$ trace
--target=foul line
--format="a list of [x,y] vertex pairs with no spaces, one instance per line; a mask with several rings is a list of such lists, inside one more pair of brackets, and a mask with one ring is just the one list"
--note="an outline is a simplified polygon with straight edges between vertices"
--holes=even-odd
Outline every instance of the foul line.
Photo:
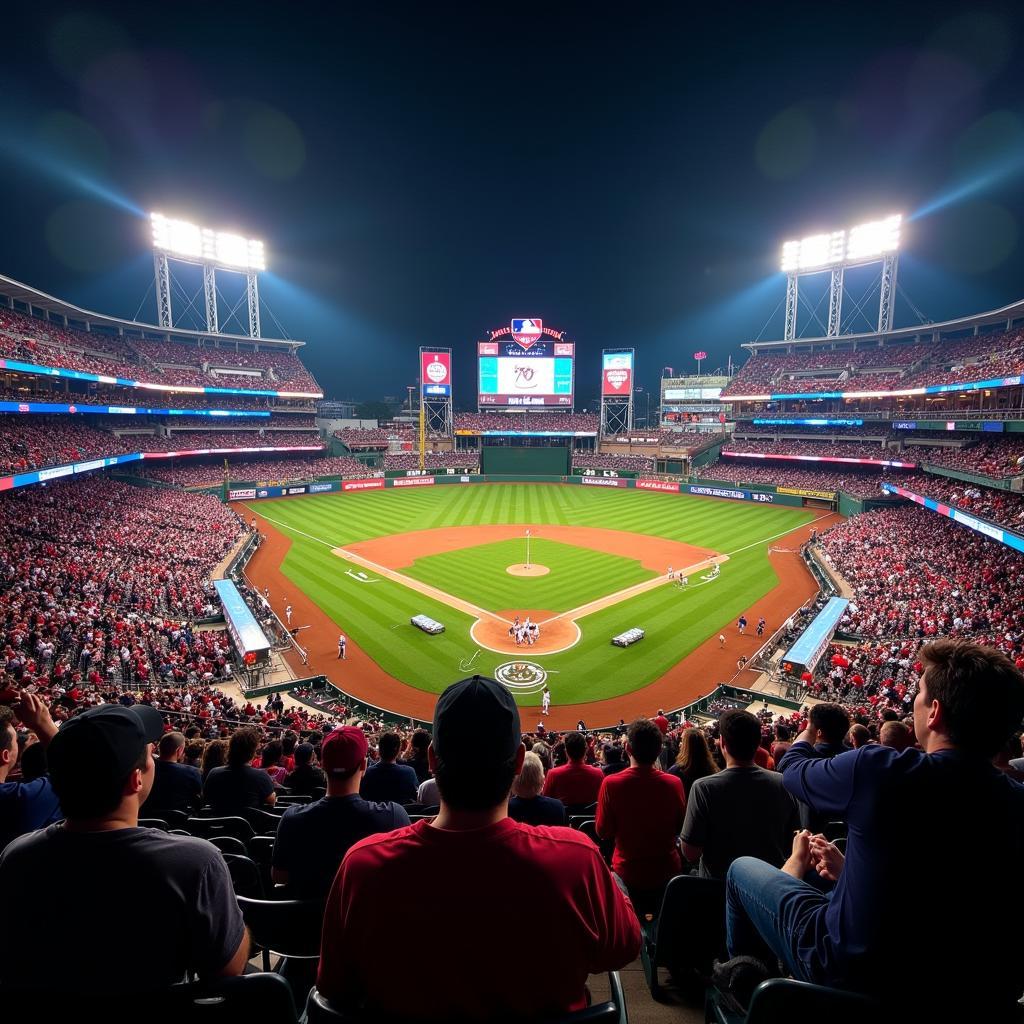
[[[794,532],[801,527],[796,527],[759,540],[728,553],[729,556],[734,555],[749,549]],[[836,513],[827,513],[827,514],[817,517],[805,525],[813,526],[814,524],[835,514]]]

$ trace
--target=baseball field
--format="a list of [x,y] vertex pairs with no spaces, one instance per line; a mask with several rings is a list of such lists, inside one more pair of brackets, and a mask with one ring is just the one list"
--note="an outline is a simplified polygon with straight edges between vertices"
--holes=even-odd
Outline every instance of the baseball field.
[[[472,671],[496,675],[508,684],[523,707],[537,706],[545,682],[556,707],[586,705],[641,691],[673,676],[684,690],[687,656],[725,630],[731,643],[723,654],[723,673],[752,642],[758,612],[773,630],[806,596],[782,585],[775,560],[780,553],[793,557],[798,532],[815,518],[811,511],[680,495],[565,485],[487,484],[407,488],[262,501],[248,506],[270,539],[249,566],[253,582],[269,586],[275,611],[293,605],[293,625],[309,626],[298,638],[335,683],[363,699],[420,717],[449,682]],[[541,625],[535,644],[516,645],[512,629],[516,616]],[[632,627],[643,628],[645,639],[627,648],[612,647],[611,637]],[[443,634],[429,635],[410,625],[410,617],[423,614],[445,625]],[[350,639],[345,663],[336,660],[337,630]],[[743,613],[751,620],[747,638],[736,637],[736,620]],[[410,696],[397,708],[395,682]]]

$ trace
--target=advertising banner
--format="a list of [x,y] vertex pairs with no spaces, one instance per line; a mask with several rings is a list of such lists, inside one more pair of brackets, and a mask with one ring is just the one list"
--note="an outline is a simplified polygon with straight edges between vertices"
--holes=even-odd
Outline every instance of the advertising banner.
[[228,493],[228,497],[230,501],[241,500],[250,500],[256,498],[256,488],[245,488],[243,489],[231,489]]
[[585,476],[580,478],[580,483],[586,485],[609,487],[627,487],[627,479],[602,477],[587,477]]
[[434,476],[422,476],[418,477],[395,478],[392,482],[393,486],[420,486],[433,485],[435,481]]
[[639,479],[634,483],[637,489],[675,493],[679,493],[680,485],[676,482],[656,480]]
[[330,482],[322,482],[320,483],[311,483],[308,489],[310,494],[317,493],[325,493],[337,489],[337,484]]
[[603,350],[602,355],[602,395],[608,397],[627,397],[631,394],[632,386],[634,350],[620,351]]
[[429,351],[420,349],[420,379],[424,397],[450,397],[452,384],[451,359],[451,350]]
[[341,491],[359,491],[377,489],[382,489],[385,485],[385,481],[381,478],[370,478],[368,479],[342,480]]
[[707,496],[737,500],[747,500],[762,503],[774,503],[774,495],[764,492],[751,492],[746,490],[693,485],[685,485],[684,493],[702,496]]
[[286,491],[287,495],[298,495],[307,493],[307,486],[300,486],[288,487]]
[[836,492],[779,486],[776,489],[778,493],[788,494],[802,497],[826,500],[835,500],[836,496]]

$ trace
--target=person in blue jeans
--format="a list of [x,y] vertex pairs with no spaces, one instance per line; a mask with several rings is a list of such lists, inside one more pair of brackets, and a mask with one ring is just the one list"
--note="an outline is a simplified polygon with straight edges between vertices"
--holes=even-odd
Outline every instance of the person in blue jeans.
[[[938,640],[922,648],[918,657],[924,668],[914,703],[914,728],[919,747],[900,752],[873,744],[829,758],[817,757],[805,730],[779,764],[786,788],[818,814],[847,822],[848,835],[845,859],[822,837],[798,831],[789,860],[780,870],[747,856],[734,861],[728,873],[726,921],[729,956],[753,955],[772,965],[777,958],[796,979],[873,994],[888,1008],[911,1007],[916,1013],[969,1014],[972,1019],[1009,1020],[1024,989],[1024,963],[1015,934],[1016,916],[1007,903],[1018,890],[1020,866],[1024,861],[1024,787],[993,767],[992,759],[1024,717],[1024,677],[1001,652],[964,641]],[[836,883],[828,894],[804,880],[812,872]]]

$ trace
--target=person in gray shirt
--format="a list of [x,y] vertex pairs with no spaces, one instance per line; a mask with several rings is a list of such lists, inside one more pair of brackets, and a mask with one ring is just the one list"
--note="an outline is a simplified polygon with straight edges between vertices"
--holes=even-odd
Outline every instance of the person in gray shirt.
[[741,856],[754,856],[778,868],[787,860],[792,847],[792,838],[800,826],[799,805],[784,787],[781,775],[758,767],[753,759],[761,738],[760,722],[747,711],[731,710],[724,713],[719,721],[722,751],[726,762],[725,770],[697,780],[687,795],[687,808],[681,835],[683,855],[691,862],[699,862],[700,876],[724,879],[732,861]]
[[205,980],[243,973],[250,945],[221,851],[204,840],[174,836],[138,826],[139,809],[152,789],[155,771],[152,747],[163,731],[162,715],[150,706],[101,705],[66,721],[48,745],[50,779],[67,819],[14,840],[0,856],[0,883],[8,927],[0,929],[0,987],[33,991],[93,992],[158,989],[178,983],[193,971]]

